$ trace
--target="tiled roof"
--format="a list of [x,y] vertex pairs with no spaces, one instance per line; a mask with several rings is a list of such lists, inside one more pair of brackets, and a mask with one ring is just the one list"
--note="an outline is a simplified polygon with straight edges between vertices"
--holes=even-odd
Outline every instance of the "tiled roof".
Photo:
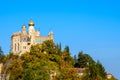
[[16,36],[20,36],[21,34],[21,32],[17,32],[19,33],[13,33],[12,37]]

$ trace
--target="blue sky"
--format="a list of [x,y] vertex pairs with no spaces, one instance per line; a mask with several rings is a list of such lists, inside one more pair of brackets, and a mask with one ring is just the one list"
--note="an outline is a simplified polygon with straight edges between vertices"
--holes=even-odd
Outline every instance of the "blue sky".
[[63,48],[65,45],[69,45],[71,51],[71,55],[77,55],[79,51],[83,51],[91,56],[96,60],[100,60],[105,67],[106,71],[111,73],[120,80],[120,66],[119,62],[120,54],[120,5],[120,1],[118,0],[70,0],[66,1],[62,0],[58,1],[58,0],[19,0],[21,1],[15,0],[1,0],[0,3],[0,22],[1,26],[0,33],[0,45],[5,53],[9,53],[10,49],[10,41],[12,33],[16,32],[21,30],[22,25],[25,24],[27,27],[29,20],[30,22],[30,18],[32,18],[35,24],[35,28],[40,30],[42,36],[43,35],[47,35],[49,31],[53,30],[55,39],[55,43],[60,43],[61,41]]

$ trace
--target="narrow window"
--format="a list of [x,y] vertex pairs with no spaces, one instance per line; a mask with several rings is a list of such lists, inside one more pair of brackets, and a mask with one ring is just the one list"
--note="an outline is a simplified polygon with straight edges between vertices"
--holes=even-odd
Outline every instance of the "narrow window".
[[18,44],[18,52],[19,50],[19,42]]
[[15,45],[15,52],[16,50],[16,43]]

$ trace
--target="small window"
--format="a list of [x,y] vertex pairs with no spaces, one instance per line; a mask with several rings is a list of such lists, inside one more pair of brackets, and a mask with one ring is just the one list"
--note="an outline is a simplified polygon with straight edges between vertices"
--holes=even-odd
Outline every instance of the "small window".
[[22,38],[23,41],[27,41],[26,40],[25,36],[24,38]]
[[18,44],[18,52],[19,50],[19,42]]
[[17,47],[15,43],[15,50],[16,52],[16,47]]

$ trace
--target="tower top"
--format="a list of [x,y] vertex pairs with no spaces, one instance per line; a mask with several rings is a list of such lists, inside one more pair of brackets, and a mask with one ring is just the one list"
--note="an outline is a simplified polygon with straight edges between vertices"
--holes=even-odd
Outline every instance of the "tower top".
[[30,21],[28,25],[30,26],[34,26],[34,23],[31,18]]
[[26,28],[25,24],[24,26],[23,24],[22,28]]

